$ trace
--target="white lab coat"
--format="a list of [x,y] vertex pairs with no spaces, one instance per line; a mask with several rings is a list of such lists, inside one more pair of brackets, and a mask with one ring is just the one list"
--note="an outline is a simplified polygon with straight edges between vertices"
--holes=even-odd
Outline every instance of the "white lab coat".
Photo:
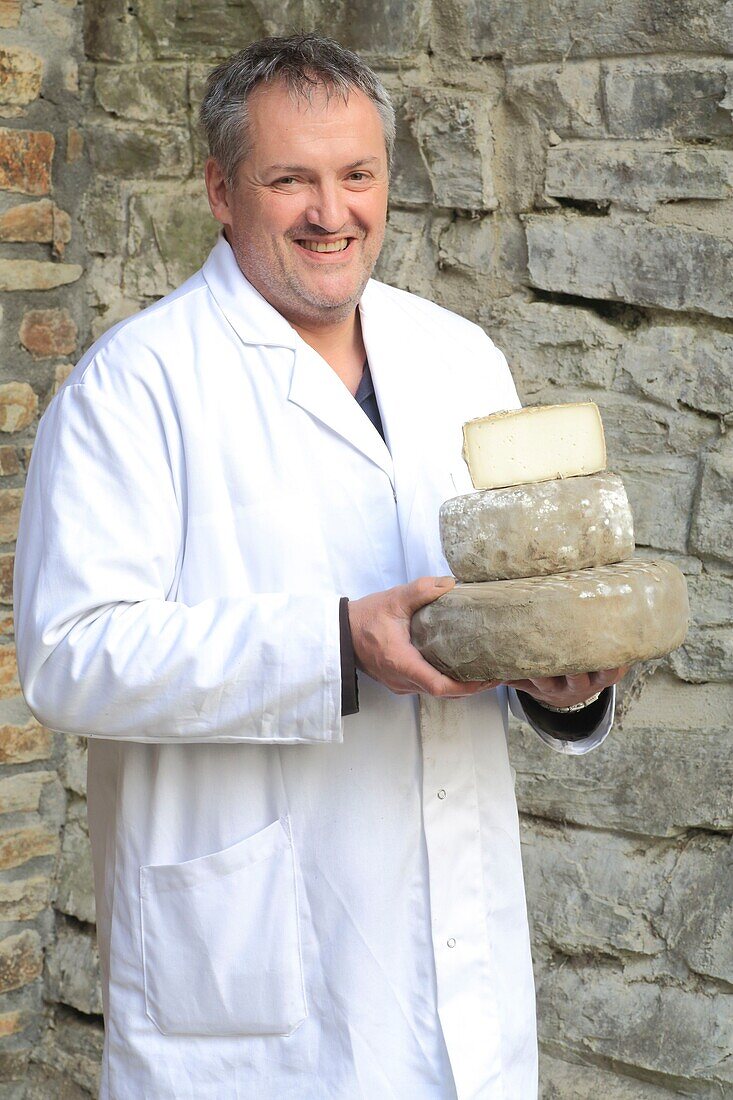
[[340,718],[339,596],[357,597],[424,575],[450,572],[440,550],[437,519],[440,502],[472,487],[461,454],[461,425],[468,418],[519,404],[505,360],[476,326],[412,295],[371,282],[359,308],[388,448],[334,372],[245,280],[222,237],[202,269],[175,293],[108,333],[82,359],[42,419],[29,473],[17,552],[16,613],[19,670],[27,702],[40,721],[54,729],[89,736],[89,801],[106,1027],[101,1098],[110,1100],[529,1100],[536,1095],[534,1000],[515,801],[505,740],[506,692],[446,702],[397,695],[362,675],[360,714]]

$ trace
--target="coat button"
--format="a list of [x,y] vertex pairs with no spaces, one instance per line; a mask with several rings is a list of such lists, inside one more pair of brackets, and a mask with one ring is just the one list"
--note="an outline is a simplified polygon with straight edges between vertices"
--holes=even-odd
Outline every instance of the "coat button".
[[446,798],[446,793],[445,789],[440,789],[437,793],[437,797],[442,800]]
[[447,940],[447,946],[450,948],[454,948],[456,944],[456,939],[452,937]]

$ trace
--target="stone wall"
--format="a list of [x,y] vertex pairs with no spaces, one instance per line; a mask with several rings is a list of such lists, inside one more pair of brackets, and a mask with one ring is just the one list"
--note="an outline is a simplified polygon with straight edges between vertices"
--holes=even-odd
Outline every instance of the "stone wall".
[[200,181],[204,152],[193,122],[203,79],[212,62],[265,33],[312,28],[327,31],[371,59],[396,97],[399,132],[388,240],[379,268],[383,279],[432,298],[480,322],[507,353],[525,402],[594,398],[602,408],[612,467],[623,475],[631,496],[641,554],[669,557],[688,574],[694,620],[687,643],[666,662],[635,670],[625,687],[622,720],[602,749],[579,760],[553,754],[528,732],[512,729],[538,983],[544,1100],[733,1096],[729,996],[733,982],[730,728],[733,715],[733,396],[733,8],[717,0],[451,0],[287,0],[0,0],[0,274],[3,344],[0,381],[0,1096],[5,1100],[80,1100],[95,1094],[101,1043],[101,1014],[85,806],[85,745],[41,729],[25,708],[14,671],[11,607],[12,551],[26,465],[38,418],[79,353],[108,326],[173,288],[199,265],[215,235]]

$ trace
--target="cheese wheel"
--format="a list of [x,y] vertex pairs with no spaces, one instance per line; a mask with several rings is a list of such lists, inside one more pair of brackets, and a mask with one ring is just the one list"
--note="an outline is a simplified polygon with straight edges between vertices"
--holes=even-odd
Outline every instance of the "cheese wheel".
[[412,618],[412,640],[425,658],[439,670],[460,681],[493,680],[508,681],[536,676],[554,676],[612,668],[665,655],[683,642],[686,633],[689,611],[685,578],[673,564],[665,561],[634,560],[630,562],[541,577],[458,585],[432,603],[420,609]]
[[634,551],[633,520],[623,482],[616,474],[602,473],[593,475],[470,493],[447,500],[440,509],[440,536],[444,554],[454,575],[462,582],[478,582],[558,573],[619,562],[631,558]]
[[606,468],[606,452],[604,434],[599,409],[592,401],[559,405],[537,406],[497,413],[467,422],[464,426],[464,455],[475,489],[488,489],[595,473]]

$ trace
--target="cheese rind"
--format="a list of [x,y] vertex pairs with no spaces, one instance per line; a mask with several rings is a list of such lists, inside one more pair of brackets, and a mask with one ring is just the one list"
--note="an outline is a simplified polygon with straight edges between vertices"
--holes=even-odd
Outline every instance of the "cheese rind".
[[463,453],[475,489],[490,489],[567,477],[588,475],[604,470],[606,465],[606,448],[600,412],[594,402],[546,406],[535,406],[495,414],[467,422],[463,427],[464,442]]
[[460,681],[487,680],[511,681],[536,676],[554,676],[619,667],[665,655],[685,640],[689,610],[685,578],[670,562],[637,560],[629,562],[555,575],[456,586],[440,598],[420,609],[412,618],[412,640],[425,658],[441,671]]
[[475,492],[449,499],[441,506],[439,519],[442,548],[453,574],[462,582],[477,582],[552,574],[619,562],[631,558],[634,551],[633,519],[622,480],[612,472]]

